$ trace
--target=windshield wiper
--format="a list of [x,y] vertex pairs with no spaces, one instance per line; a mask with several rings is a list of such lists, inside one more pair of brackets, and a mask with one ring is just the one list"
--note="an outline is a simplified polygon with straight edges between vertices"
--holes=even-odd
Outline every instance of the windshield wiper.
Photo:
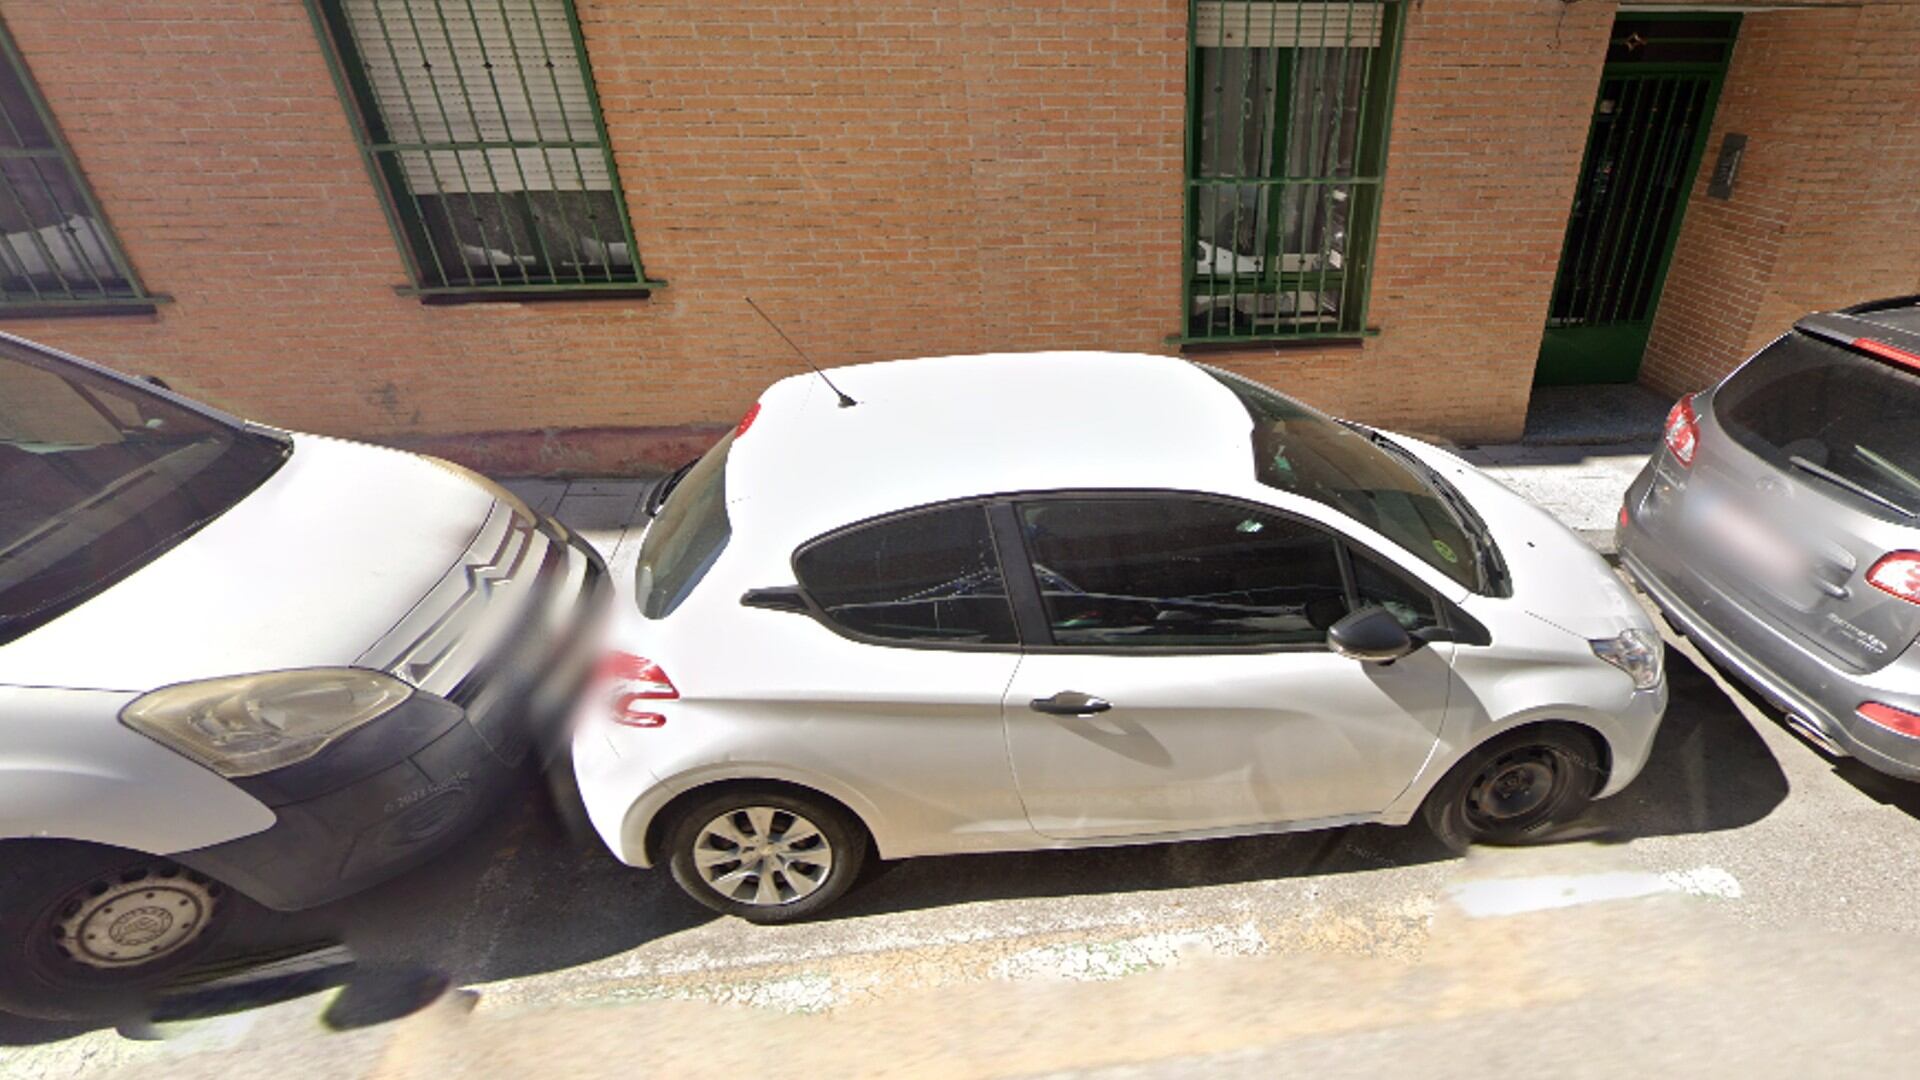
[[1868,500],[1909,518],[1920,516],[1914,511],[1884,496],[1861,484],[1798,455],[1792,455],[1788,461],[1793,467],[1825,480]]
[[1473,546],[1475,564],[1487,588],[1497,590],[1503,587],[1506,576],[1504,567],[1497,556],[1492,536],[1484,521],[1468,502],[1440,471],[1409,450],[1374,429],[1342,421],[1367,438],[1377,447],[1392,454],[1413,467],[1423,477]]

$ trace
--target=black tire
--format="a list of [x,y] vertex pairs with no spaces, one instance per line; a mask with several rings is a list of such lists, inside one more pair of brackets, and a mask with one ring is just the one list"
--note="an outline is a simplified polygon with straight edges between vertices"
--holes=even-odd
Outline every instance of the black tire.
[[1465,851],[1471,844],[1518,845],[1542,841],[1584,812],[1604,776],[1594,738],[1563,725],[1520,729],[1491,739],[1458,762],[1428,796],[1421,813],[1434,834],[1453,851]]
[[[855,817],[830,800],[781,788],[762,788],[743,785],[727,788],[687,806],[673,822],[667,834],[669,868],[675,881],[691,898],[712,910],[761,924],[781,924],[809,919],[841,897],[859,878],[871,840]],[[748,858],[726,861],[728,841],[709,832],[709,826],[727,817],[739,836],[785,854],[763,854],[755,859],[753,847],[741,848]],[[767,807],[775,812],[764,839],[755,842],[750,810]],[[740,873],[732,896],[707,881],[698,862],[705,857],[709,872],[724,877]],[[783,859],[786,866],[767,871],[772,901],[752,903],[751,896],[762,895],[759,869]],[[801,824],[812,824],[824,849],[805,836]],[[824,866],[807,860],[808,852],[820,852]],[[784,836],[802,832],[802,839],[782,845]]]
[[[161,857],[90,844],[37,843],[0,848],[0,1010],[45,1020],[94,1019],[126,1015],[146,1003],[152,992],[209,956],[251,903],[213,880]],[[99,951],[81,944],[82,937],[106,942]],[[149,947],[159,955],[144,960],[135,954]],[[128,905],[116,915],[115,902]]]

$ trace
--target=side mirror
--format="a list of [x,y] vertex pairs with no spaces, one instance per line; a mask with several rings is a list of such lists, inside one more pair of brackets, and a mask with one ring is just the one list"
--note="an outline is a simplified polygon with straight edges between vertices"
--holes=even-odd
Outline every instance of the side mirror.
[[1382,607],[1361,608],[1333,623],[1327,634],[1328,645],[1337,655],[1368,663],[1388,664],[1413,651],[1419,644],[1391,613]]

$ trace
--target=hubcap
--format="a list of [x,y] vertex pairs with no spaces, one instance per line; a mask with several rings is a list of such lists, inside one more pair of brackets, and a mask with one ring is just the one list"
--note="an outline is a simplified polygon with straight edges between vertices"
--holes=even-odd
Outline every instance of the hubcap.
[[1547,808],[1555,792],[1557,775],[1554,757],[1546,750],[1523,751],[1503,757],[1483,772],[1468,794],[1468,809],[1486,824],[1502,826],[1514,824]]
[[709,887],[732,901],[757,906],[774,906],[798,901],[816,891],[831,873],[834,853],[826,837],[815,824],[789,810],[767,806],[751,806],[730,811],[711,820],[700,831],[694,843],[693,859],[696,870]]
[[60,907],[61,917],[53,929],[59,946],[68,958],[87,967],[117,969],[153,962],[179,951],[205,934],[219,903],[219,888],[209,880],[168,864],[139,868],[117,878],[92,882],[71,894]]

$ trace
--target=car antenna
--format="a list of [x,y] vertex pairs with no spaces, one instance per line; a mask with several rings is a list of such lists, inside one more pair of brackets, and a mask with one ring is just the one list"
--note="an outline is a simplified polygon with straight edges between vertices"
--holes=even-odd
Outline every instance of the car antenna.
[[859,403],[837,387],[819,366],[812,361],[807,355],[748,295],[744,300],[801,358],[813,372],[820,377],[838,398],[838,403],[841,408],[853,407]]

